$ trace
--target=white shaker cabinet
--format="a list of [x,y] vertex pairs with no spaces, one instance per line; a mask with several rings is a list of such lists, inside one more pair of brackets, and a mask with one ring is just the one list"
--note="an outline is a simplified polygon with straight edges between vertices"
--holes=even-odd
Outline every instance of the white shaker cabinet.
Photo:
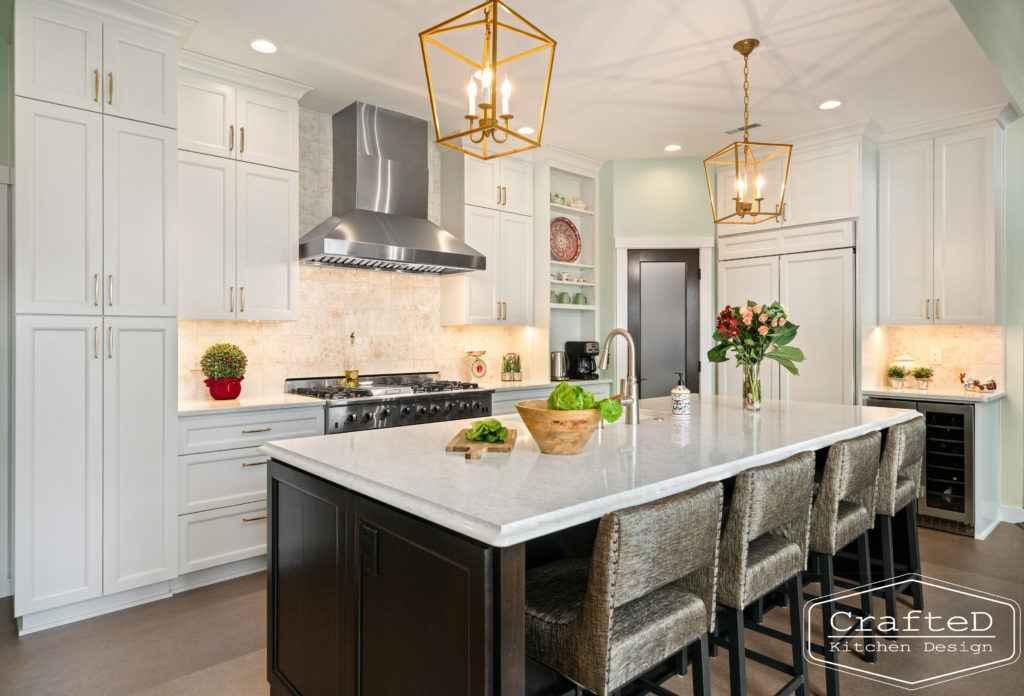
[[236,116],[239,130],[238,137],[238,157],[241,161],[295,171],[299,169],[298,104],[297,99],[277,96],[246,89],[238,89],[236,93]]
[[1003,241],[1002,205],[1003,131],[998,124],[990,123],[881,147],[879,155],[879,324],[886,325],[939,324],[994,324],[1002,321]]
[[15,140],[16,180],[14,189],[15,211],[15,305],[17,313],[73,314],[100,314],[103,267],[103,127],[101,114],[18,97],[15,104],[17,135]]
[[106,595],[174,578],[177,574],[177,472],[176,449],[177,427],[177,320],[173,318],[107,318],[104,323],[103,364],[103,540],[103,590]]
[[18,367],[15,381],[14,480],[15,521],[14,566],[17,583],[13,612],[18,616],[100,596],[103,591],[103,354],[102,321],[100,317],[20,316],[16,320],[15,361]]
[[177,249],[178,245],[177,204],[177,156],[175,131],[160,127],[119,118],[104,118],[104,226],[104,278],[101,282],[105,315],[172,316],[177,315],[178,293]]
[[103,88],[105,96],[103,111],[107,114],[173,128],[177,121],[177,41],[174,37],[158,34],[112,22],[105,22],[103,28]]
[[464,193],[463,194],[463,204],[485,208],[497,209],[501,203],[501,194],[499,165],[500,159],[484,160],[458,153],[449,154],[443,152],[443,159],[452,162],[462,160]]
[[178,121],[178,141],[180,149],[227,158],[234,158],[236,143],[235,107],[236,101],[236,88],[220,79],[183,70],[180,79],[178,100],[180,113]]
[[442,174],[452,187],[450,200],[456,205],[470,205],[527,216],[533,215],[533,165],[529,161],[508,156],[487,160],[483,160],[451,149],[442,153]]
[[780,220],[781,226],[795,226],[858,217],[860,213],[861,144],[859,139],[832,144],[806,147],[797,145],[793,148],[786,185],[786,193]]
[[499,181],[502,188],[501,211],[528,216],[533,214],[533,168],[530,162],[510,157],[502,157],[497,160],[499,167]]
[[532,226],[532,218],[510,214],[502,214],[498,253],[499,271],[499,296],[502,302],[502,323],[513,325],[531,325],[533,317]]

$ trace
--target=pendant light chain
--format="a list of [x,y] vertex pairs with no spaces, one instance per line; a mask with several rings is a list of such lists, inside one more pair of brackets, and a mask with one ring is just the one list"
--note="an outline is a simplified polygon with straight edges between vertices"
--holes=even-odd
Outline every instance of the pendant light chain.
[[744,55],[744,67],[743,71],[744,77],[743,87],[744,93],[744,142],[748,142],[749,103],[749,67],[748,65],[749,55]]

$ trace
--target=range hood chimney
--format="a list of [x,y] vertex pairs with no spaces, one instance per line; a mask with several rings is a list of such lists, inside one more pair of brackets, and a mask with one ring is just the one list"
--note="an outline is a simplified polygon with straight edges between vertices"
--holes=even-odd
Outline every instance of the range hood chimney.
[[484,256],[445,230],[427,220],[428,171],[427,152],[428,125],[426,121],[361,102],[355,102],[333,116],[333,185],[332,216],[302,236],[299,242],[300,263],[330,267],[439,275],[486,269],[486,260]]

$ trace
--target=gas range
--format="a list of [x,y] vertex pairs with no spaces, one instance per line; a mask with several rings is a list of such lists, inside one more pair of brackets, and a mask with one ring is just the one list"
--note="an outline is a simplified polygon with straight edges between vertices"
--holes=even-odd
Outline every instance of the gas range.
[[492,390],[481,390],[477,384],[450,380],[438,380],[437,372],[375,375],[361,375],[356,386],[348,386],[344,377],[287,379],[284,391],[327,400],[325,432],[329,434],[477,417],[490,417]]

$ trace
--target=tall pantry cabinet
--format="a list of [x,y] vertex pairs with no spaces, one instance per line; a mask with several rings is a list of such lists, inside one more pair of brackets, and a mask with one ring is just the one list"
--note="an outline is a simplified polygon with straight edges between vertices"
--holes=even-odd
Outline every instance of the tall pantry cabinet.
[[13,216],[14,330],[14,543],[15,611],[25,632],[95,609],[95,605],[64,606],[88,600],[128,603],[132,598],[110,596],[168,580],[176,575],[176,507],[177,215],[177,44],[189,21],[135,4],[17,0],[15,5],[14,204]]

